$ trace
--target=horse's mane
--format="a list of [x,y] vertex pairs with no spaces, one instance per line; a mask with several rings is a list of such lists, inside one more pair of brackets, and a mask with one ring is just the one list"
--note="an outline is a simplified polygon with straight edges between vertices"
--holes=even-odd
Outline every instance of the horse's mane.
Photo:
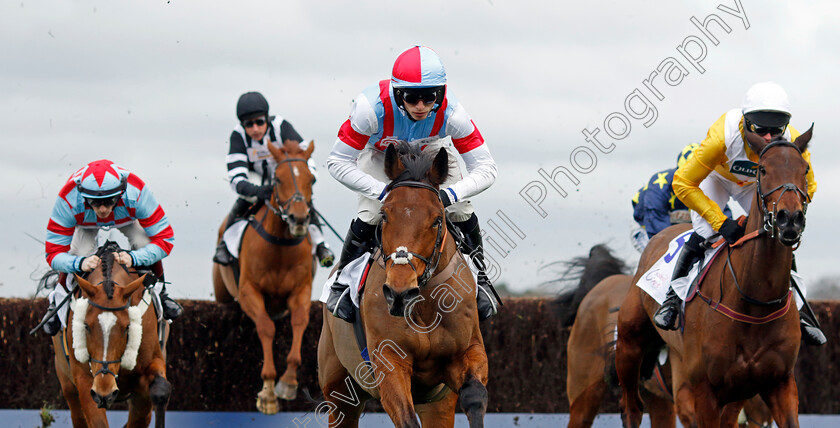
[[427,173],[431,168],[437,152],[423,152],[418,144],[410,144],[406,142],[397,142],[394,146],[401,161],[405,168],[398,177],[391,181],[389,188],[397,183],[405,181],[413,181],[428,182]]
[[115,284],[112,277],[112,268],[113,270],[115,260],[114,253],[122,250],[118,243],[108,240],[99,248],[95,254],[101,259],[101,263],[100,267],[103,275],[102,284],[107,296],[109,299],[113,297],[114,287]]
[[579,305],[585,296],[595,285],[608,276],[628,273],[629,269],[625,262],[613,256],[610,249],[604,244],[597,244],[591,248],[588,257],[581,256],[568,261],[554,262],[546,266],[559,265],[565,268],[565,272],[558,278],[547,283],[555,283],[578,280],[578,286],[560,293],[555,301],[556,312],[565,328],[571,326],[574,322]]

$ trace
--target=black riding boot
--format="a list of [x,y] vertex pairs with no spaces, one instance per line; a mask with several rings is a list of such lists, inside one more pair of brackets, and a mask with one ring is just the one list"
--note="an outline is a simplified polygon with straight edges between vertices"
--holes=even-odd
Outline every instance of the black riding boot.
[[[686,243],[685,247],[679,256],[671,281],[684,277],[688,274],[693,264],[703,256],[704,252],[701,245],[704,241],[704,238],[695,232],[690,237]],[[666,330],[675,330],[679,327],[678,323],[681,299],[676,294],[673,288],[669,288],[666,299],[654,315],[653,322],[660,328]]]
[[[227,218],[225,229],[226,230],[234,223],[244,215],[251,206],[253,204],[242,198],[237,198]],[[228,250],[223,240],[217,245],[213,261],[222,265],[228,265],[233,262],[233,257]]]
[[[345,239],[335,275],[338,277],[342,271],[349,263],[363,255],[371,246],[376,227],[368,224],[358,218],[353,221]],[[326,303],[327,309],[335,316],[348,322],[354,322],[355,318],[355,308],[350,295],[350,285],[341,283],[337,279],[331,286],[329,296]]]
[[469,219],[463,222],[453,223],[464,234],[466,250],[469,254],[474,264],[478,268],[477,279],[477,307],[479,320],[482,321],[494,315],[498,312],[498,307],[497,302],[501,304],[489,279],[486,274],[486,266],[485,262],[481,235],[477,217],[474,213]]
[[47,312],[47,313],[42,320],[46,319],[51,314],[53,315],[43,324],[42,328],[45,333],[51,336],[54,336],[60,330],[61,326],[60,320],[57,314],[52,314],[52,312],[56,309],[56,305],[53,301],[49,306]]
[[[323,240],[322,242],[318,243],[315,250],[315,254],[321,267],[329,267],[333,265],[335,256],[334,254]],[[322,226],[318,215],[313,212],[310,224],[315,226],[320,231],[322,236],[323,236]]]
[[[802,338],[806,344],[810,345],[819,346],[823,345],[827,342],[827,338],[821,330],[818,321],[812,316],[813,312],[808,302],[803,298],[803,309],[799,311],[800,319],[800,326]],[[791,286],[795,288],[800,297],[804,296],[801,291],[796,281],[791,276]],[[791,270],[797,272],[796,260],[793,256]]]
[[[163,314],[164,318],[169,320],[173,320],[179,317],[183,312],[183,307],[168,295],[165,285],[164,285],[161,291],[160,296],[161,304],[163,308]],[[163,281],[162,277],[160,281]]]

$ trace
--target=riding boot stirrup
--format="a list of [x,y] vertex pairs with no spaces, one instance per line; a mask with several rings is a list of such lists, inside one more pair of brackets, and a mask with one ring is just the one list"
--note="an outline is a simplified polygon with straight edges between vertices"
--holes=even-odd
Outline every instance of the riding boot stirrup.
[[679,327],[678,323],[679,317],[681,299],[678,297],[673,289],[670,288],[665,300],[655,314],[653,320],[656,326],[664,330],[675,330]]
[[47,334],[51,336],[55,336],[61,328],[61,323],[59,317],[52,312],[56,309],[55,303],[51,303],[47,309],[47,313],[44,318],[48,317],[52,314],[51,318],[44,323],[42,327],[43,331]]
[[816,324],[816,323],[812,321],[810,316],[806,315],[804,311],[800,311],[800,325],[802,338],[807,345],[820,346],[824,345],[827,341],[826,336]]

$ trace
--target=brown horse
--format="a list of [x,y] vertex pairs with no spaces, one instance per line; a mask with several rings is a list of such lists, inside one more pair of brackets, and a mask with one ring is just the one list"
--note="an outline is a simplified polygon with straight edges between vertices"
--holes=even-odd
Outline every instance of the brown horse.
[[53,338],[56,370],[64,396],[68,403],[74,427],[108,427],[106,412],[114,402],[128,399],[129,413],[127,427],[148,427],[151,421],[151,410],[155,409],[156,428],[165,425],[165,409],[172,388],[166,378],[165,350],[161,348],[159,339],[165,340],[168,333],[168,323],[159,321],[155,310],[150,307],[151,296],[143,287],[146,276],[140,277],[115,262],[114,251],[119,251],[119,246],[109,241],[100,250],[101,264],[87,278],[75,277],[82,294],[71,301],[68,317],[68,327]]
[[[213,278],[216,301],[226,303],[237,300],[244,313],[254,321],[263,352],[263,365],[261,373],[263,386],[257,397],[257,409],[266,414],[278,413],[279,408],[278,397],[288,400],[296,399],[297,392],[297,371],[301,363],[301,344],[304,331],[309,321],[313,267],[311,242],[307,239],[311,208],[312,186],[314,179],[306,163],[315,149],[314,142],[302,151],[299,147],[279,148],[269,143],[268,148],[277,164],[274,173],[272,198],[255,214],[244,234],[239,255],[240,274],[238,285],[232,267],[213,264]],[[275,386],[277,373],[274,362],[273,347],[275,332],[274,317],[279,316],[285,308],[289,310],[293,333],[291,348],[286,358],[286,369]],[[219,233],[219,241],[224,233],[224,220]]]
[[365,281],[360,303],[361,319],[356,321],[367,336],[362,353],[371,355],[369,363],[362,358],[353,325],[334,317],[326,309],[318,351],[319,379],[326,400],[315,413],[329,413],[330,426],[357,427],[366,399],[378,398],[396,427],[436,427],[452,427],[458,399],[467,415],[470,427],[482,427],[487,405],[487,358],[479,325],[475,300],[476,284],[447,224],[437,188],[448,176],[448,156],[446,150],[440,150],[434,158],[410,146],[400,146],[400,155],[392,144],[385,151],[385,172],[391,180],[390,191],[382,207],[381,244]]
[[[774,419],[781,428],[798,427],[798,397],[794,374],[801,336],[797,310],[791,309],[790,274],[793,246],[798,243],[805,224],[805,208],[809,199],[806,192],[808,163],[801,157],[813,133],[810,129],[793,142],[779,140],[768,143],[752,133],[746,133],[751,149],[759,155],[756,190],[746,225],[747,236],[713,261],[698,289],[699,302],[693,301],[685,307],[684,333],[658,330],[649,319],[657,308],[656,302],[637,287],[631,287],[620,309],[616,362],[622,393],[622,419],[625,427],[638,427],[641,419],[641,401],[637,390],[642,356],[665,341],[673,352],[681,356],[685,383],[676,394],[686,394],[695,405],[698,427],[736,426],[733,419],[720,420],[724,404],[744,401],[759,392],[770,408]],[[653,237],[642,256],[634,283],[664,254],[673,238],[687,229],[685,225],[671,227]]]
[[[591,427],[608,388],[618,388],[615,370],[615,340],[619,308],[631,286],[632,276],[620,273],[626,270],[624,262],[614,257],[605,245],[596,245],[590,250],[589,257],[579,257],[567,263],[569,270],[582,269],[578,287],[562,295],[558,300],[560,307],[559,315],[565,326],[573,322],[567,349],[567,394],[570,404],[570,417],[568,427]],[[694,403],[684,401],[685,396],[675,404],[671,392],[674,379],[679,379],[681,363],[677,354],[670,355],[665,363],[657,368],[658,352],[647,356],[643,364],[644,380],[640,391],[647,406],[653,428],[675,428],[675,409],[684,427],[695,426]],[[769,412],[760,397],[754,396],[744,407],[745,421],[764,421],[769,419]],[[729,419],[741,409],[736,403],[724,409]],[[564,277],[574,280],[574,275]]]
[[[562,294],[558,299],[559,316],[564,327],[572,326],[567,347],[567,394],[570,405],[568,428],[587,428],[592,426],[607,390],[617,386],[614,361],[615,332],[619,307],[630,285],[633,276],[623,274],[627,269],[624,262],[614,257],[606,246],[600,244],[591,248],[588,257],[579,257],[565,263],[569,267],[562,279],[573,280],[579,276],[580,280],[577,287]],[[675,427],[675,416],[672,398],[655,377],[650,376],[656,362],[653,355],[647,363],[648,378],[642,391],[651,417],[651,427]],[[667,383],[670,388],[670,374],[666,369]],[[570,275],[575,270],[580,272]]]

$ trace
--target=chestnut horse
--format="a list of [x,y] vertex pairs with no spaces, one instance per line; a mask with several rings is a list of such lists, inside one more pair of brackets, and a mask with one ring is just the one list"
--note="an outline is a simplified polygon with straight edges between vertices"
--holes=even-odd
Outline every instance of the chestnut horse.
[[165,347],[161,348],[160,339],[165,343],[169,324],[158,320],[155,309],[150,308],[151,294],[143,288],[146,275],[141,277],[115,262],[114,251],[120,251],[118,244],[108,241],[97,253],[101,258],[100,266],[86,278],[76,277],[82,295],[74,297],[69,307],[67,328],[53,338],[56,370],[64,396],[68,403],[74,427],[108,427],[106,412],[114,402],[128,399],[129,409],[127,428],[148,427],[151,421],[151,410],[155,409],[156,428],[165,426],[165,409],[172,388],[166,378]]
[[[558,297],[559,315],[564,327],[572,326],[567,347],[567,394],[570,404],[568,428],[591,427],[608,389],[618,387],[615,369],[615,342],[619,308],[630,288],[633,277],[622,273],[626,270],[624,262],[614,257],[605,245],[599,244],[591,248],[588,257],[579,257],[564,263],[569,266],[565,280],[580,278],[578,286]],[[678,354],[671,354],[663,365],[656,368],[659,351],[647,356],[643,364],[644,380],[640,391],[647,406],[653,428],[675,428],[675,403],[671,393],[674,378],[679,380],[680,359]],[[746,424],[770,420],[769,410],[757,395],[744,406],[743,416]],[[694,403],[685,401],[688,397],[682,395],[676,405],[676,413],[684,427],[695,426]],[[727,406],[725,413],[729,419],[738,414],[740,407],[737,403]],[[567,275],[575,270],[580,270],[578,274]]]
[[330,427],[357,427],[366,399],[378,398],[396,427],[453,427],[458,399],[467,415],[470,427],[482,427],[487,405],[488,362],[479,325],[475,300],[476,286],[468,265],[459,251],[451,230],[447,225],[444,208],[439,198],[438,187],[448,176],[448,153],[442,148],[434,157],[411,146],[400,144],[399,153],[392,144],[385,150],[385,171],[391,182],[382,208],[381,241],[360,296],[360,318],[356,322],[367,337],[361,353],[370,356],[369,362],[362,358],[353,325],[334,317],[326,309],[318,351],[319,379],[325,399],[315,413],[329,413]]
[[[752,133],[746,133],[747,140],[758,157],[756,193],[749,211],[745,238],[734,245],[723,249],[724,253],[713,261],[698,289],[699,302],[693,301],[685,306],[684,332],[658,330],[650,320],[658,306],[655,301],[638,287],[631,287],[620,309],[616,362],[622,393],[622,419],[625,427],[638,427],[641,420],[641,401],[638,390],[640,367],[644,354],[666,342],[673,353],[680,355],[683,363],[682,374],[685,381],[676,395],[685,394],[695,407],[698,427],[721,427],[721,412],[724,404],[743,401],[758,393],[768,405],[775,421],[781,428],[798,427],[798,396],[794,372],[801,336],[798,317],[790,290],[790,274],[793,246],[798,243],[805,226],[805,211],[808,201],[806,173],[809,167],[802,155],[812,135],[812,128],[794,141],[775,140],[769,143]],[[667,251],[670,240],[687,230],[685,225],[676,225],[661,232],[652,239],[642,255],[633,284]],[[723,420],[723,426],[735,426],[735,420]]]
[[[237,300],[243,311],[255,323],[263,354],[262,378],[263,386],[257,397],[257,409],[263,413],[272,414],[279,412],[278,396],[286,400],[294,400],[297,394],[297,371],[301,363],[301,344],[304,331],[309,321],[313,269],[312,244],[307,237],[310,218],[313,177],[307,165],[316,145],[312,141],[305,151],[297,147],[281,148],[268,144],[269,151],[277,164],[273,178],[274,191],[271,199],[257,211],[244,233],[239,254],[239,277],[238,286],[232,267],[213,263],[213,278],[216,301],[226,303]],[[291,348],[286,358],[286,370],[274,386],[278,375],[274,362],[273,347],[276,328],[273,320],[284,312],[286,308],[290,314],[293,334]],[[219,241],[224,231],[224,220],[219,231]]]

